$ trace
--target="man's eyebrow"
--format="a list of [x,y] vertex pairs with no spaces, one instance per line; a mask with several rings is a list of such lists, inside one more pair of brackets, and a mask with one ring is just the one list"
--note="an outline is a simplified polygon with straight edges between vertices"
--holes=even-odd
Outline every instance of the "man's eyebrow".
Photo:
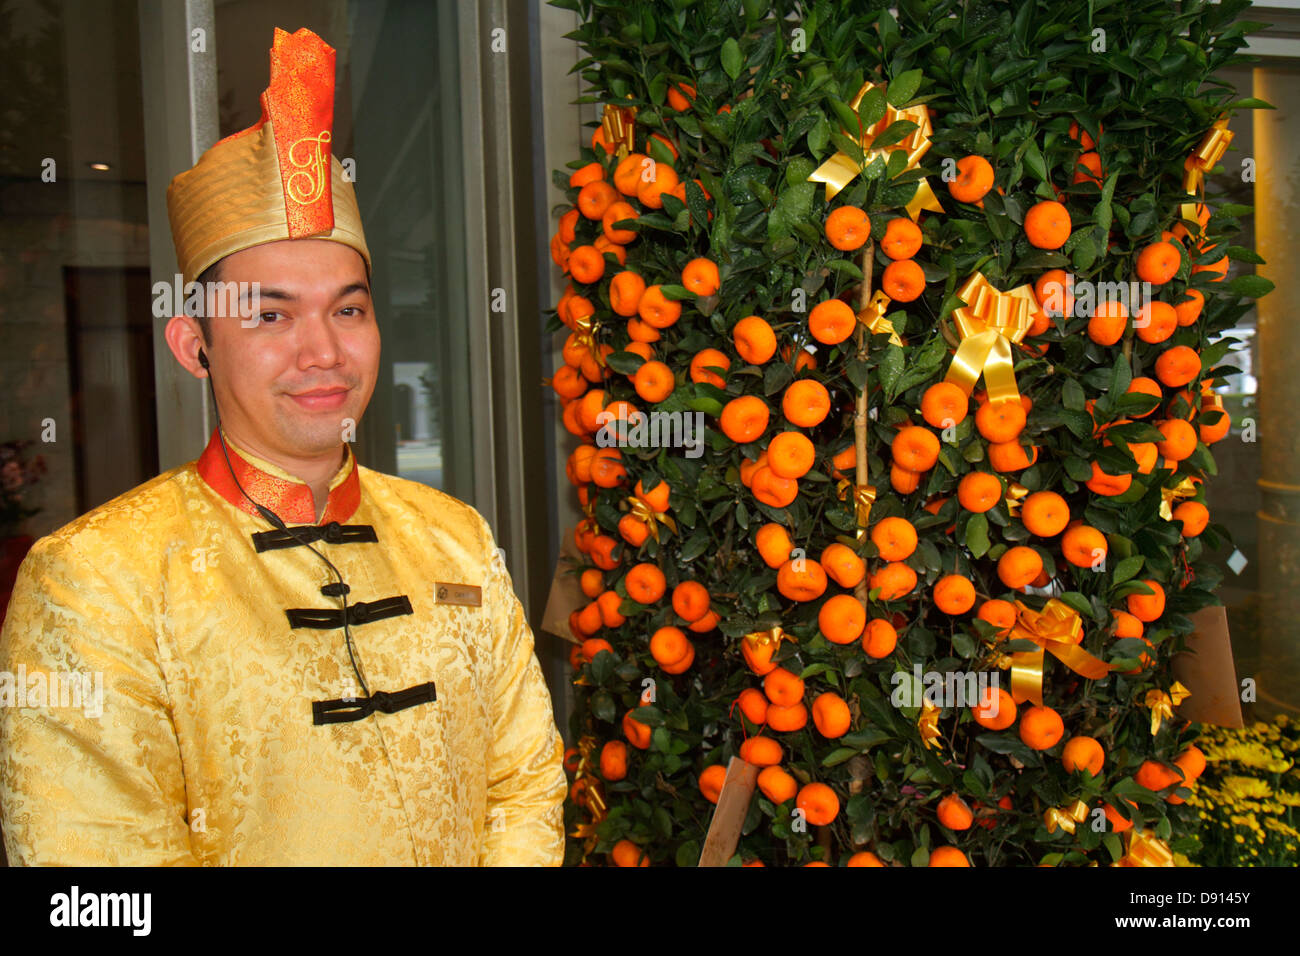
[[354,282],[342,288],[336,297],[340,299],[355,293],[362,293],[368,295],[370,294],[370,290],[367,284],[362,282]]
[[258,287],[256,283],[247,285],[240,298],[242,302],[251,299],[255,290],[260,299],[266,299],[282,301],[293,301],[297,298],[285,290],[270,288]]

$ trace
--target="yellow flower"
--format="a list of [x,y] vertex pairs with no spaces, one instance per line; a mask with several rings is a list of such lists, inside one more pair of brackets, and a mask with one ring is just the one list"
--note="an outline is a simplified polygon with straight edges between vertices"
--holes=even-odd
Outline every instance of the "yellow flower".
[[1223,783],[1225,790],[1238,799],[1255,798],[1266,798],[1272,796],[1272,791],[1266,782],[1251,777],[1235,776],[1224,777]]
[[1286,791],[1276,791],[1275,798],[1279,804],[1289,807],[1300,807],[1300,793],[1294,793]]

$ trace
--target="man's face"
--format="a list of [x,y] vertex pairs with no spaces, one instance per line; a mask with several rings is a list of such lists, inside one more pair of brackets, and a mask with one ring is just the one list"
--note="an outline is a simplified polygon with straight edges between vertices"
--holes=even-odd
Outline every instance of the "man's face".
[[359,423],[377,381],[380,339],[364,263],[359,253],[342,243],[318,239],[274,241],[232,254],[220,262],[220,282],[261,284],[253,320],[214,316],[208,354],[223,426],[234,441],[254,454],[271,459],[301,459],[317,457],[339,448],[348,427]]

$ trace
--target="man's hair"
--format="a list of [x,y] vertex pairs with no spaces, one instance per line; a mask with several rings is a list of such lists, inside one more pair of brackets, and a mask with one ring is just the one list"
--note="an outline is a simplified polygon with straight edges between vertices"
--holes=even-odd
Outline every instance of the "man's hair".
[[196,282],[204,292],[204,302],[202,311],[197,318],[205,345],[210,346],[212,341],[211,336],[212,327],[211,322],[211,317],[207,315],[207,308],[206,291],[211,283],[220,282],[220,268],[222,260],[218,260],[204,270],[197,278]]

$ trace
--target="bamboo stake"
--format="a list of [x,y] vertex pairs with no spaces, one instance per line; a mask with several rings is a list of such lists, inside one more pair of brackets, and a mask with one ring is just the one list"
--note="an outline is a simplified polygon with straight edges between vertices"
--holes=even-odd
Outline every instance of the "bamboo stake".
[[[868,481],[867,437],[868,421],[868,395],[869,381],[864,380],[863,386],[856,398],[854,425],[856,466],[855,484],[866,485]],[[859,311],[864,310],[870,301],[873,268],[874,242],[869,239],[863,250],[861,264],[863,280],[859,290]],[[865,362],[868,356],[870,340],[865,327],[859,322],[856,329],[857,358]],[[855,588],[855,596],[865,605],[868,599],[869,588],[866,576]],[[853,513],[857,513],[856,498],[854,496]]]

